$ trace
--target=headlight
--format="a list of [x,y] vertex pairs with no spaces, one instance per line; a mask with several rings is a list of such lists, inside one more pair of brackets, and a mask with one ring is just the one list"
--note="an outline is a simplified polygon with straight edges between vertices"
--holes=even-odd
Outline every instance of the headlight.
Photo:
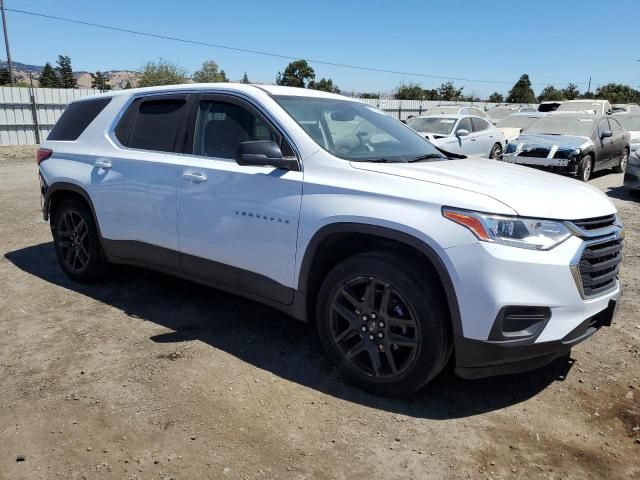
[[444,207],[442,212],[444,217],[457,223],[469,229],[479,240],[521,248],[537,250],[548,250],[555,247],[572,235],[562,222],[550,220],[505,216],[452,209]]

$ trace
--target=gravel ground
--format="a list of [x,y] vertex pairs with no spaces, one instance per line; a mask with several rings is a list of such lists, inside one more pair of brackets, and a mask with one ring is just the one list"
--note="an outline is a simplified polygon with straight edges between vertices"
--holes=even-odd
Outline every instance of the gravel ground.
[[638,299],[640,270],[640,204],[621,187],[622,175],[599,175],[592,183],[611,195],[628,227],[625,255],[621,276],[626,293],[615,323],[546,368],[526,374],[465,382],[447,370],[423,391],[406,399],[380,399],[348,386],[322,354],[311,328],[259,304],[163,275],[130,268],[118,268],[103,285],[85,286],[69,282],[57,265],[47,224],[41,219],[34,148],[3,147],[0,156],[0,478],[178,478],[318,479],[369,478],[640,478],[640,303]]

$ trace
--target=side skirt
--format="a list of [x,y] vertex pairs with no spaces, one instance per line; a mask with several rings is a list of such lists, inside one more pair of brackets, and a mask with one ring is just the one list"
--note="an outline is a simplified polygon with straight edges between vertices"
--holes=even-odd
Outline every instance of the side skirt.
[[122,240],[111,240],[102,238],[101,243],[107,259],[110,263],[136,266],[178,277],[253,300],[279,310],[299,320],[306,321],[304,293],[285,286],[271,279],[259,274],[213,261],[136,241]]

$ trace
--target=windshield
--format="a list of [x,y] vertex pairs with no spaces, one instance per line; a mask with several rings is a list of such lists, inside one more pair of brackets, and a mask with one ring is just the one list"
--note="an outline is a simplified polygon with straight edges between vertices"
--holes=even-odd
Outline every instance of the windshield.
[[425,139],[399,121],[380,110],[365,104],[352,101],[321,98],[290,96],[274,96],[274,98],[284,109],[306,132],[319,146],[340,158],[352,161],[376,161],[405,162],[432,155],[441,158],[447,158]]
[[594,111],[597,113],[601,113],[602,109],[601,103],[588,101],[584,101],[582,102],[567,102],[562,104],[558,107],[557,111]]
[[538,107],[538,111],[541,112],[549,112],[557,110],[561,103],[541,103]]
[[408,125],[415,130],[422,133],[429,133],[447,135],[451,132],[456,122],[456,118],[443,118],[437,117],[425,118],[421,117],[419,118],[414,118]]
[[501,119],[510,115],[516,112],[517,110],[512,108],[506,107],[498,107],[488,110],[487,115],[492,119]]
[[541,117],[534,117],[522,115],[510,115],[498,121],[496,124],[497,127],[506,128],[525,128],[529,126]]
[[522,134],[541,134],[562,135],[589,136],[596,122],[597,117],[579,117],[559,115],[553,115],[542,118],[523,130]]
[[619,121],[622,126],[624,130],[631,131],[640,131],[640,114],[638,115],[618,115],[614,118]]

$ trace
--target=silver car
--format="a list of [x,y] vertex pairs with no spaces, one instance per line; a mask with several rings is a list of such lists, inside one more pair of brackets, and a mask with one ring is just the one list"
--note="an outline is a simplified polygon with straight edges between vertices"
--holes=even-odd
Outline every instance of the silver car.
[[449,152],[472,156],[499,159],[503,152],[506,143],[504,135],[493,125],[485,119],[476,116],[462,115],[423,115],[412,119],[408,122],[409,126],[440,148]]
[[464,115],[468,115],[477,116],[483,118],[488,118],[487,115],[481,107],[475,106],[449,105],[439,105],[435,107],[432,107],[425,111],[423,115],[437,115],[441,114]]

